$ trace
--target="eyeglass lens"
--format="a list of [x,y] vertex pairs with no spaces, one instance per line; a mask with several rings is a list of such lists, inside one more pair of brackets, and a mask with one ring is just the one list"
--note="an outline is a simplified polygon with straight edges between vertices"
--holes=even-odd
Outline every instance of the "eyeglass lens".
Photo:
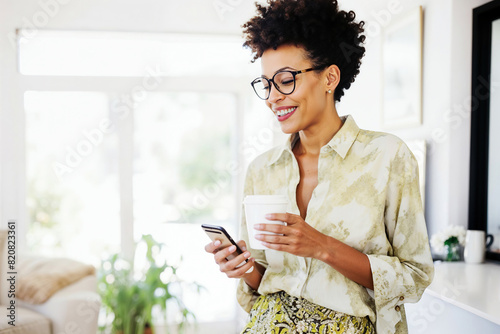
[[[294,90],[295,86],[295,78],[293,74],[289,71],[282,71],[275,74],[272,79],[274,83],[275,88],[285,95],[291,94]],[[258,96],[262,99],[266,99],[269,97],[271,80],[264,78],[257,78],[253,83],[254,89]]]

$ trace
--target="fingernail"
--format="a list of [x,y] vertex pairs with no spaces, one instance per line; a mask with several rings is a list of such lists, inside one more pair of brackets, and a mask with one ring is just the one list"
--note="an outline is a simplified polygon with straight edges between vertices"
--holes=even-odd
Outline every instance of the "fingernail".
[[236,249],[237,248],[233,245],[229,247],[229,251],[232,252],[234,252]]
[[260,224],[256,224],[255,226],[254,224],[254,229],[260,230],[262,227],[262,225]]
[[255,237],[256,239],[261,240],[262,239],[262,235],[260,234],[256,234]]
[[249,252],[245,252],[244,255],[245,258],[249,258],[251,254]]
[[217,240],[214,242],[214,246],[218,246],[221,245],[221,241]]
[[242,246],[240,247],[242,251],[246,251],[248,249],[244,246]]
[[272,214],[266,214],[265,217],[267,219],[271,219],[272,218]]

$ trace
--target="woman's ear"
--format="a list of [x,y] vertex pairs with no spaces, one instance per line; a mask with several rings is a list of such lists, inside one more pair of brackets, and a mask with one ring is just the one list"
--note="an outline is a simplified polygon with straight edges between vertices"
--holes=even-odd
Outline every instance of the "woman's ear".
[[340,79],[340,74],[341,76],[340,70],[337,65],[330,65],[326,70],[325,75],[326,73],[326,82],[325,80],[326,86],[326,91],[327,91],[331,90],[332,92],[335,90],[339,83]]

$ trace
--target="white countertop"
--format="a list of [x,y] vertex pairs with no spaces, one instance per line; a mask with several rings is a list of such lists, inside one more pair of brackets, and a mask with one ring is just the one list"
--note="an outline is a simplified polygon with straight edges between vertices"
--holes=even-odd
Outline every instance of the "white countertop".
[[468,264],[464,262],[441,262],[435,262],[435,274],[434,279],[430,286],[426,289],[426,293],[438,298],[486,319],[500,325],[500,264],[496,263],[488,262],[480,264]]

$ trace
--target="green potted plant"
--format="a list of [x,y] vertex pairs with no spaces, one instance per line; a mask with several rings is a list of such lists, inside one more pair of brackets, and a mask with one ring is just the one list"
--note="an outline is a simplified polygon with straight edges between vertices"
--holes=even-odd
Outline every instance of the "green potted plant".
[[[178,314],[177,320],[179,333],[183,332],[186,324],[191,320],[195,320],[195,316],[184,304],[178,293],[174,293],[173,290],[182,292],[187,283],[179,279],[176,273],[178,268],[169,264],[164,260],[159,260],[161,251],[164,245],[155,241],[151,235],[143,235],[137,246],[141,243],[146,243],[146,263],[142,268],[138,268],[132,263],[121,258],[119,254],[114,254],[102,262],[98,274],[98,289],[102,299],[102,303],[105,313],[106,323],[100,326],[101,333],[126,334],[145,334],[152,333],[153,318],[152,313],[154,308],[160,309],[164,320],[167,321],[167,303],[173,302],[177,304]],[[195,283],[192,283],[199,292],[201,286]]]

